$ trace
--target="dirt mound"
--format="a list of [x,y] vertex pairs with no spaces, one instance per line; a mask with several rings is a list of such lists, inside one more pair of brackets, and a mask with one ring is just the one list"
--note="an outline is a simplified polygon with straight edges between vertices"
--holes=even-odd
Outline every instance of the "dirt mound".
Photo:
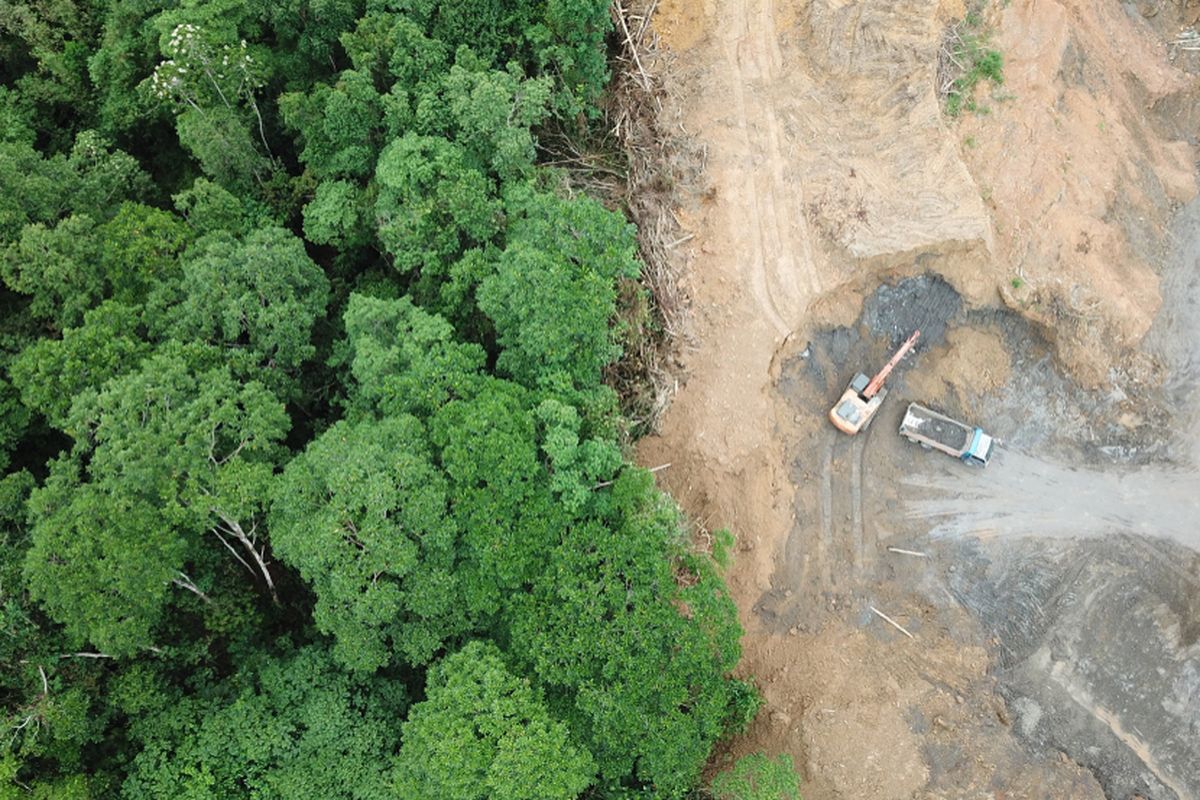
[[949,332],[946,343],[923,356],[920,370],[915,370],[906,376],[906,382],[915,395],[935,404],[972,411],[973,400],[980,395],[992,392],[1007,384],[1011,375],[1011,360],[1001,336],[995,332],[973,328],[957,328]]
[[1160,254],[1166,222],[1173,209],[1196,194],[1195,148],[1187,142],[1179,120],[1154,110],[1174,108],[1177,100],[1194,97],[1194,79],[1168,62],[1165,42],[1123,4],[1059,0],[1014,0],[995,12],[995,44],[1005,55],[1003,100],[989,100],[990,115],[964,118],[958,127],[962,157],[987,202],[995,231],[993,273],[1007,305],[1041,325],[1043,333],[1055,343],[1061,365],[1086,384],[1106,383],[1111,362],[1145,335],[1160,305],[1158,279],[1149,262]]
[[953,142],[945,133],[933,87],[940,27],[937,21],[938,3],[931,0],[903,0],[887,3],[812,2],[790,30],[782,32],[782,41],[793,45],[798,58],[791,64],[799,92],[779,99],[785,121],[799,145],[795,154],[797,179],[805,185],[810,199],[805,213],[823,235],[830,258],[871,259],[909,255],[928,249],[973,248],[985,245],[990,236],[985,208]]

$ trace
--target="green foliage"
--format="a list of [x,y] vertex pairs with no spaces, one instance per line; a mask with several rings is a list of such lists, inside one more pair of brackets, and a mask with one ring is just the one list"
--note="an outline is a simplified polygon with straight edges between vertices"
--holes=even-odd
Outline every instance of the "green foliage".
[[484,244],[498,231],[500,206],[490,181],[479,171],[468,166],[468,155],[463,148],[442,138],[408,134],[390,143],[381,154],[375,175],[379,190],[375,211],[379,239],[391,257],[393,265],[403,273],[419,271],[426,281],[436,281],[444,275],[450,264],[469,248]]
[[529,412],[533,399],[525,390],[508,382],[489,380],[470,397],[448,402],[431,422],[432,439],[440,450],[441,463],[451,486],[453,512],[462,533],[464,569],[470,576],[464,583],[463,603],[480,611],[498,608],[512,593],[523,589],[535,579],[569,519],[548,489],[545,471],[539,462],[536,421]]
[[59,328],[79,325],[84,313],[101,299],[105,292],[104,276],[100,269],[100,247],[93,220],[85,216],[70,216],[55,227],[47,227],[41,223],[30,224],[22,230],[19,240],[7,248],[0,261],[0,277],[12,290],[32,297],[28,308],[31,314]]
[[[0,531],[0,727],[0,797],[463,798],[683,797],[694,790],[714,741],[745,726],[760,702],[751,687],[728,676],[738,654],[737,616],[711,559],[688,550],[678,514],[645,473],[623,463],[616,395],[601,379],[628,339],[617,311],[617,282],[628,292],[639,273],[634,232],[622,216],[578,195],[537,163],[542,130],[585,126],[605,81],[609,4],[600,0],[285,0],[264,6],[233,0],[17,1],[0,27],[0,471]],[[411,713],[401,687],[424,687]]]
[[154,103],[137,90],[138,84],[151,73],[158,55],[158,34],[149,22],[152,16],[160,11],[162,4],[149,0],[111,0],[103,4],[103,20],[100,33],[100,45],[88,59],[88,74],[95,96],[97,128],[107,136],[126,135],[155,118]]
[[315,621],[319,629],[336,637],[334,655],[351,670],[370,672],[388,663],[393,652],[412,665],[424,665],[446,640],[467,628],[466,613],[458,599],[460,578],[454,572],[456,529],[447,514],[446,485],[431,462],[427,438],[420,421],[408,416],[392,416],[380,422],[336,423],[289,464],[276,490],[271,518],[272,542],[277,553],[312,584],[317,595]]
[[189,188],[173,196],[175,206],[198,236],[219,232],[236,235],[245,234],[255,227],[256,220],[251,219],[245,206],[238,198],[220,186],[204,178],[197,178]]
[[68,647],[60,631],[47,624],[33,606],[21,579],[21,567],[30,542],[24,523],[25,502],[35,483],[28,472],[17,472],[0,480],[0,633],[0,696],[5,703],[0,709],[0,722],[7,734],[0,742],[0,797],[86,797],[89,786],[101,795],[106,781],[98,769],[89,780],[78,774],[89,749],[101,740],[108,716],[99,705],[96,689],[102,672],[94,661],[59,659],[58,654]]
[[14,240],[24,225],[32,223],[52,224],[72,211],[102,221],[110,217],[121,199],[136,196],[147,188],[147,177],[132,157],[118,150],[113,150],[108,142],[95,132],[83,131],[77,135],[69,156],[55,155],[44,157],[26,143],[0,143],[0,184],[6,188],[0,195],[0,241]]
[[393,91],[402,97],[428,77],[442,74],[448,65],[450,49],[443,41],[428,36],[421,26],[407,17],[391,13],[369,9],[367,14],[360,19],[354,31],[343,34],[340,40],[355,69],[369,76],[376,86],[394,86]]
[[174,569],[184,558],[185,544],[170,529],[154,508],[142,498],[108,494],[98,488],[79,485],[77,468],[71,462],[55,462],[50,481],[30,499],[30,512],[33,517],[32,544],[24,568],[31,595],[65,628],[75,645],[91,642],[111,655],[132,655],[152,642]]
[[318,797],[333,800],[384,800],[393,796],[388,787],[388,761],[397,744],[395,721],[406,710],[403,694],[393,683],[377,679],[359,679],[343,673],[317,645],[279,660],[264,658],[199,697],[172,704],[138,722],[136,731],[143,744],[121,793],[128,800],[167,798],[285,798]]
[[344,177],[364,178],[370,175],[383,143],[384,101],[376,91],[371,77],[365,73],[347,70],[340,74],[337,84],[333,86],[318,84],[310,94],[293,93],[280,98],[280,108],[285,122],[300,134],[301,149],[298,157],[315,176],[322,179]]
[[148,189],[148,178],[134,157],[112,147],[109,141],[96,132],[84,131],[76,136],[67,164],[75,178],[59,190],[70,193],[71,208],[91,214],[97,220],[107,219],[116,207],[116,201],[123,197],[134,197]]
[[548,41],[539,47],[538,62],[557,64],[562,76],[562,85],[555,100],[555,107],[560,115],[567,116],[583,113],[596,116],[595,104],[609,76],[604,54],[604,39],[613,28],[607,0],[547,0],[545,18],[550,34]]
[[180,143],[198,159],[205,173],[227,188],[244,191],[252,187],[251,177],[261,185],[273,167],[274,158],[266,138],[262,113],[256,95],[266,82],[266,69],[248,50],[246,40],[237,41],[236,32],[223,20],[205,27],[190,21],[180,22],[161,38],[160,47],[165,57],[143,85],[152,97],[172,104],[179,113],[176,124]]
[[329,283],[324,274],[309,258],[301,240],[282,228],[267,228],[254,231],[240,240],[226,234],[211,234],[183,259],[181,280],[176,284],[165,284],[154,302],[150,322],[153,331],[185,341],[199,341],[226,349],[228,361],[241,376],[258,379],[287,398],[292,392],[297,369],[315,352],[310,340],[312,326],[328,302]]
[[177,257],[193,237],[193,233],[182,220],[173,214],[141,204],[126,202],[121,205],[116,215],[97,229],[101,268],[109,289],[108,295],[123,303],[137,304],[145,301],[152,288],[161,282],[177,280]]
[[0,377],[0,475],[7,468],[11,454],[22,437],[30,421],[30,412],[22,403],[17,389],[7,381]]
[[220,552],[222,531],[251,539],[266,500],[267,485],[289,422],[276,398],[259,383],[239,384],[226,368],[205,365],[205,352],[172,347],[144,360],[140,369],[107,382],[97,394],[84,394],[72,404],[66,429],[76,438],[75,456],[54,462],[50,481],[31,497],[32,545],[24,572],[32,592],[78,642],[90,641],[113,655],[127,655],[152,644],[172,586],[183,588],[192,581],[185,570],[189,561],[203,567],[205,550]]
[[453,328],[444,320],[415,307],[408,299],[383,300],[352,294],[345,316],[346,331],[352,351],[351,370],[356,383],[353,401],[355,409],[362,413],[390,416],[405,414],[431,415],[454,398],[471,394],[486,359],[481,347],[456,341]]
[[351,248],[368,245],[373,240],[373,231],[370,225],[370,203],[364,191],[354,184],[347,181],[334,180],[320,183],[311,202],[306,205],[303,212],[305,238],[314,243],[332,245],[344,248]]
[[535,153],[532,128],[544,120],[548,113],[553,82],[547,77],[527,79],[516,64],[511,64],[508,71],[490,70],[464,46],[456,56],[456,62],[443,79],[439,94],[422,96],[417,109],[418,124],[425,133],[439,133],[453,139],[466,150],[470,164],[497,176],[503,181],[515,180],[532,170]]
[[593,485],[611,477],[622,464],[622,455],[614,442],[603,438],[581,440],[581,419],[577,409],[556,399],[546,399],[537,407],[536,415],[544,430],[541,447],[547,459],[550,473],[550,487],[558,496],[565,509],[573,514],[583,510],[594,490]]
[[0,628],[5,634],[0,640],[0,691],[9,696],[19,693],[29,668],[19,663],[40,648],[36,625],[30,618],[21,581],[21,563],[29,544],[24,522],[26,514],[25,503],[35,484],[32,475],[26,471],[12,473],[0,479]]
[[79,448],[90,447],[88,471],[93,480],[117,492],[140,495],[160,509],[167,518],[187,523],[196,515],[206,520],[217,510],[231,516],[241,506],[237,483],[259,483],[258,473],[270,474],[270,467],[281,454],[278,443],[288,431],[289,421],[279,401],[258,382],[240,383],[224,365],[210,367],[204,362],[212,354],[169,346],[142,362],[141,369],[107,383],[95,398],[83,397],[72,406],[68,430],[77,438]]
[[971,11],[964,20],[965,30],[959,32],[952,45],[954,64],[960,69],[960,73],[952,82],[945,100],[945,111],[950,117],[955,117],[965,110],[974,113],[986,113],[986,108],[979,106],[975,99],[976,88],[982,81],[989,81],[997,87],[1004,83],[1003,70],[1003,54],[990,46],[987,32],[982,30],[984,23],[977,11]]
[[572,800],[590,784],[596,767],[588,753],[572,743],[566,726],[552,717],[540,695],[527,681],[511,673],[496,646],[474,641],[458,652],[445,658],[429,671],[425,700],[413,708],[403,728],[403,744],[397,762],[395,790],[400,797],[437,797],[446,800]]
[[713,779],[711,789],[716,800],[800,800],[799,779],[790,755],[782,754],[775,760],[759,752],[741,757],[732,768],[718,775]]
[[551,553],[548,565],[531,592],[516,599],[511,617],[513,653],[564,700],[555,709],[588,746],[607,782],[615,785],[633,777],[662,798],[679,796],[695,783],[713,741],[743,721],[732,717],[741,695],[726,675],[740,655],[736,614],[722,584],[701,559],[684,555],[677,511],[653,490],[648,472],[626,469],[607,494],[608,505],[591,521],[574,523]]
[[24,350],[11,367],[11,374],[26,406],[43,414],[50,423],[61,430],[66,427],[71,404],[78,396],[97,392],[107,380],[133,370],[151,350],[139,333],[140,316],[139,309],[113,301],[107,301],[84,314],[83,323],[78,327],[65,330],[61,339],[42,339]]
[[221,107],[203,111],[190,108],[180,113],[175,122],[180,144],[196,158],[204,173],[220,185],[235,193],[247,193],[253,190],[256,182],[260,185],[266,180],[271,165],[255,144],[252,132],[235,111]]
[[6,87],[0,87],[0,142],[7,143],[19,143],[30,144],[36,140],[36,132],[34,128],[33,110],[28,102],[24,100],[19,92],[10,90]]
[[485,278],[478,290],[479,306],[495,324],[498,340],[503,349],[497,366],[519,383],[532,387],[563,379],[577,387],[597,385],[601,369],[620,355],[608,326],[615,313],[615,278],[638,275],[633,232],[627,222],[587,198],[562,199],[552,194],[521,187],[507,197],[509,220],[506,249],[500,257],[496,274]]
[[86,70],[87,52],[96,35],[94,11],[91,3],[62,0],[58,2],[18,2],[5,3],[3,18],[3,37],[0,41],[0,64],[4,65],[4,84],[17,87],[23,97],[37,109],[37,127],[49,133],[54,132],[55,121],[72,113],[84,114],[90,106]]
[[74,177],[66,161],[62,156],[45,158],[30,145],[22,141],[0,142],[0,184],[7,189],[0,193],[0,240],[8,241],[17,236],[24,225],[34,222],[44,223],[55,220],[69,208],[70,196],[62,191],[62,185]]

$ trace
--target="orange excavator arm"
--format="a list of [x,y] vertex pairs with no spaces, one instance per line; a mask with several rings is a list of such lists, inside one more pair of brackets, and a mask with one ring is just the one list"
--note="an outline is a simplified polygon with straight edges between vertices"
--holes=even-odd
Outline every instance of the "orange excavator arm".
[[880,390],[892,370],[912,348],[920,336],[920,330],[916,330],[901,346],[885,366],[875,375],[867,386],[862,395],[864,399],[869,400]]

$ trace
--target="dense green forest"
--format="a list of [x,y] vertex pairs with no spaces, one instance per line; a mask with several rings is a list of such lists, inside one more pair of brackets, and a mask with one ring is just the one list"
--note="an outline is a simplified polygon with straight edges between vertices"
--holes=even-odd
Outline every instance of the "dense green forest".
[[582,139],[601,126],[611,24],[606,0],[19,0],[0,7],[0,798],[676,798],[692,793],[716,741],[746,726],[759,704],[752,687],[731,677],[741,632],[715,560],[691,547],[677,508],[622,451],[628,433],[616,393],[602,380],[629,335],[617,305],[640,275],[634,229],[621,213],[573,190],[567,175],[538,163],[546,133]]

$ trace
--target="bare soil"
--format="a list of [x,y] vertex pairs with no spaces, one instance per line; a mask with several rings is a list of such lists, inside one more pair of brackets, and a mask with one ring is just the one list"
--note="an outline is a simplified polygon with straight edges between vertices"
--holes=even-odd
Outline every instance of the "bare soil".
[[[692,310],[679,387],[657,433],[638,444],[641,463],[673,466],[656,474],[702,528],[730,527],[739,544],[728,578],[747,633],[741,670],[757,679],[768,704],[754,724],[713,766],[747,751],[790,752],[803,770],[807,798],[1200,798],[1200,572],[1195,431],[1200,210],[1187,204],[1196,193],[1193,65],[1167,44],[1186,5],[1014,0],[986,12],[1006,61],[1003,92],[979,95],[989,114],[947,121],[939,107],[935,76],[942,35],[965,10],[953,1],[660,0],[653,21],[668,55],[649,67],[667,76],[675,116],[703,154],[705,169],[676,215],[693,238],[677,249]],[[1007,447],[984,473],[897,439],[898,416],[914,399],[1000,435]],[[884,409],[867,434],[843,438],[825,422],[825,412],[855,371],[873,372],[914,326],[923,329],[921,345],[893,376]]]

